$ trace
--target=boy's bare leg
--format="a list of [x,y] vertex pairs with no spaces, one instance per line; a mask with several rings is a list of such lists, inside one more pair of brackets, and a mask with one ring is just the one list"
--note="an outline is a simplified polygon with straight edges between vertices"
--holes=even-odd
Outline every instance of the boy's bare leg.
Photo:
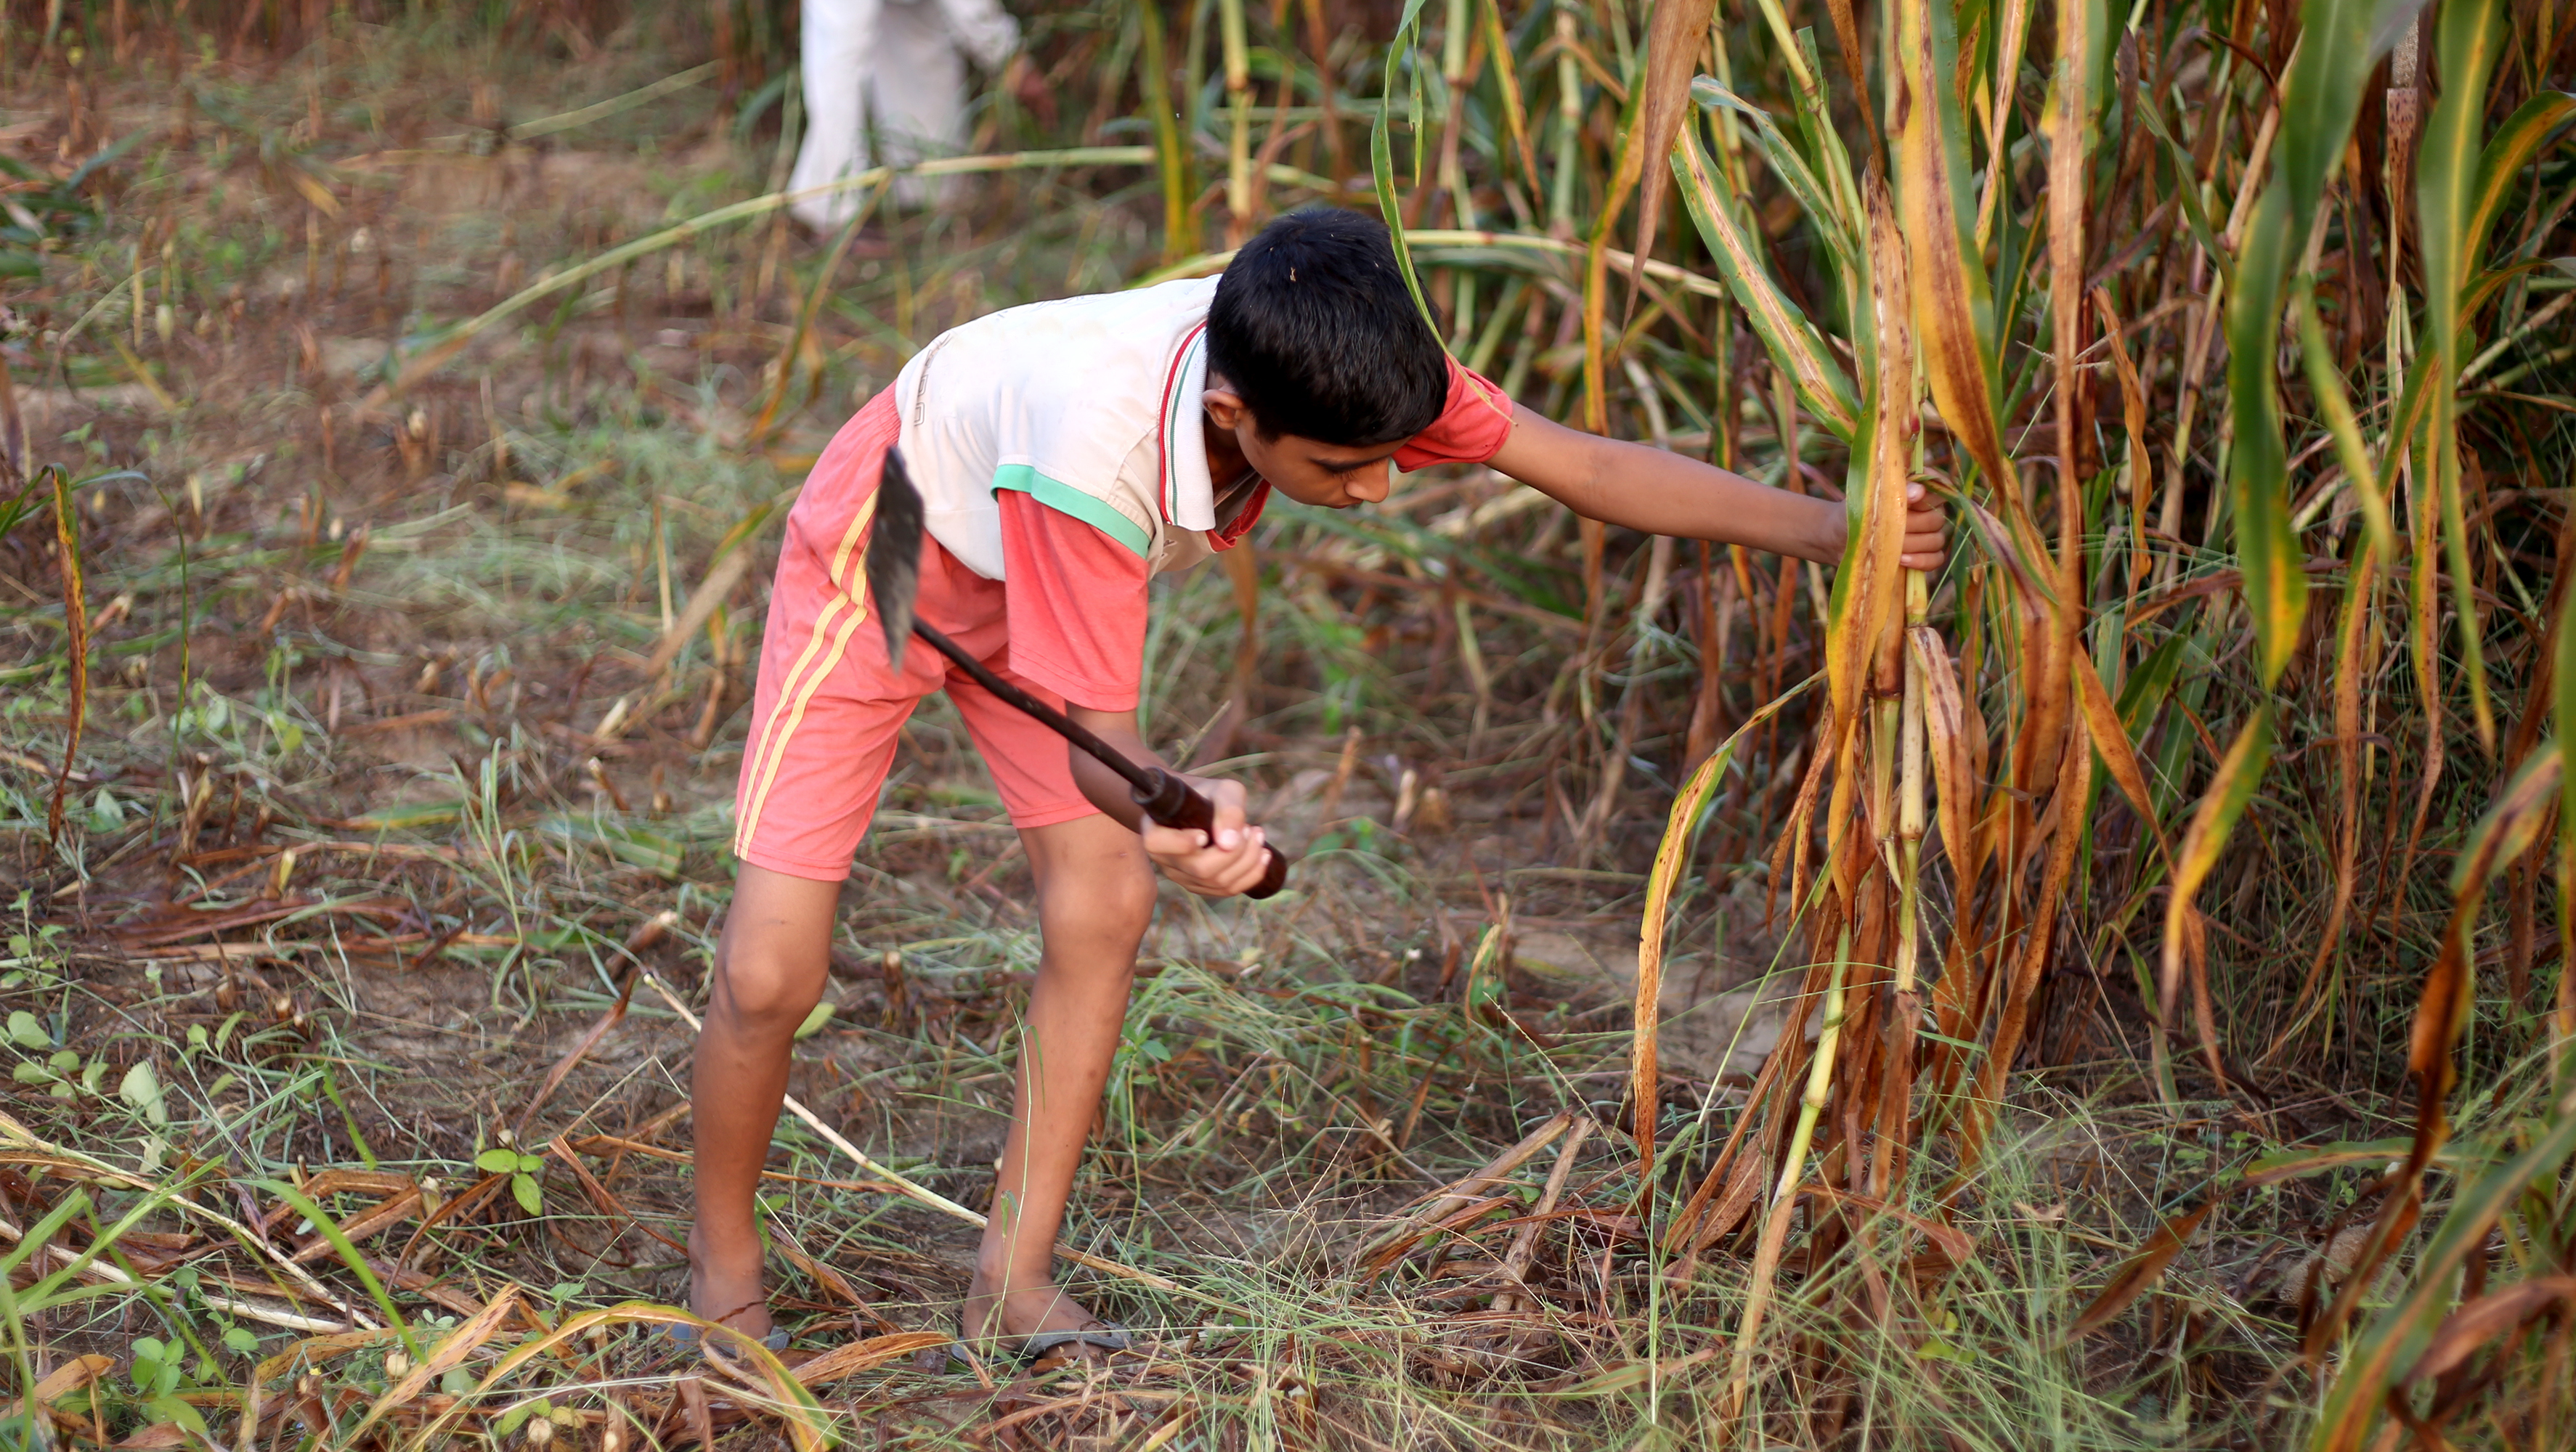
[[772,1328],[762,1277],[763,1255],[755,1208],[755,1191],[784,1097],[795,1031],[819,1000],[828,974],[829,948],[841,884],[794,877],[744,863],[717,950],[712,989],[695,1051],[692,1082],[696,1217],[690,1238],[690,1307],[698,1314],[762,1336]]
[[1088,1310],[1056,1288],[1052,1250],[1121,1031],[1138,947],[1152,914],[1157,881],[1136,833],[1106,816],[1096,815],[1021,833],[1037,879],[1043,950],[1018,1057],[1013,1120],[997,1170],[996,1192],[967,1300],[963,1330],[970,1339],[1078,1330],[1095,1319]]

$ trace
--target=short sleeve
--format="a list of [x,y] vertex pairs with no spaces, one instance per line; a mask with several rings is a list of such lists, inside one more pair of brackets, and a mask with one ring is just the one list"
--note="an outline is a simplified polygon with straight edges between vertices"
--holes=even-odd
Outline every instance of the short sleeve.
[[999,491],[1004,563],[1004,595],[1012,672],[1081,706],[1104,711],[1133,710],[1139,703],[1150,574],[1149,563],[1096,527],[1046,506],[1023,491]]
[[1450,361],[1449,390],[1442,414],[1430,427],[1404,445],[1393,456],[1397,468],[1409,473],[1442,464],[1483,463],[1499,452],[1512,433],[1513,402],[1499,386],[1454,361]]

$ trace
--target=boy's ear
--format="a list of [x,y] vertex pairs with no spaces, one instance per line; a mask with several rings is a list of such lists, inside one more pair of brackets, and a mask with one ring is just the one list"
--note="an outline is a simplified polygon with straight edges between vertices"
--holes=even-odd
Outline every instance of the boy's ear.
[[1229,388],[1220,386],[1207,388],[1202,395],[1203,404],[1211,420],[1222,430],[1233,431],[1249,416],[1248,406],[1240,396]]

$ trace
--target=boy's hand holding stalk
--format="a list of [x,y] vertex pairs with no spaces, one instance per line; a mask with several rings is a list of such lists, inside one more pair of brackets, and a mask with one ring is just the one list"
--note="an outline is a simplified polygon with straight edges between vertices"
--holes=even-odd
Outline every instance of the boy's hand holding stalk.
[[[1551,497],[1583,517],[1652,533],[1737,545],[1830,565],[1842,559],[1847,539],[1847,512],[1842,503],[1772,487],[1682,455],[1639,443],[1601,437],[1562,425],[1524,406],[1515,406],[1512,432],[1489,466]],[[1905,537],[1899,562],[1908,570],[1938,571],[1946,556],[1946,525],[1941,501],[1918,482],[1908,485]]]

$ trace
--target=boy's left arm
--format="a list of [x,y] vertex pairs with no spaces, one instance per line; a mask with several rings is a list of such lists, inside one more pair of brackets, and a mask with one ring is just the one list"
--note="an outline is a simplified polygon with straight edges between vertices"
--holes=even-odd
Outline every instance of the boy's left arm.
[[[1841,560],[1848,530],[1843,504],[1769,487],[1723,469],[1647,445],[1603,438],[1559,424],[1516,404],[1511,435],[1489,462],[1492,468],[1547,495],[1585,517],[1646,532],[1732,544],[1825,563]],[[1906,569],[1938,569],[1945,556],[1945,528],[1939,502],[1920,484],[1909,485],[1906,539],[1901,559]]]

